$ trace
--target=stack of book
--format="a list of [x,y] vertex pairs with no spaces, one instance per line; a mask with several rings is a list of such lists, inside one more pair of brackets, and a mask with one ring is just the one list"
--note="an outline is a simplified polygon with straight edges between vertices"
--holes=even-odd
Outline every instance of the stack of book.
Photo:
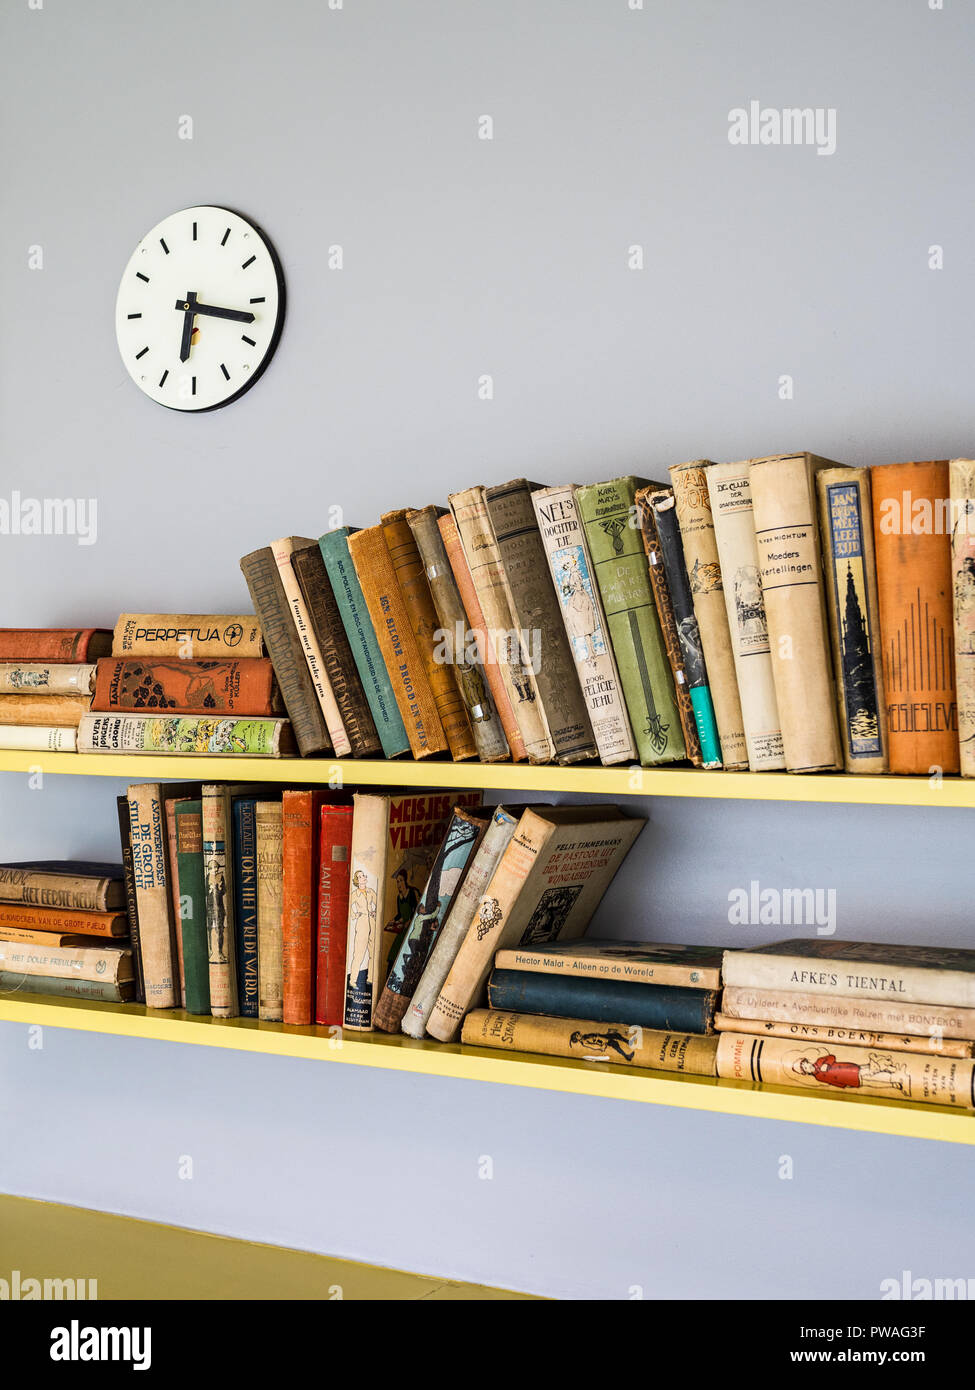
[[118,865],[68,861],[40,861],[0,865],[0,989],[5,993],[34,993],[111,1002],[129,1001],[136,995],[135,964],[128,936],[122,867]]
[[463,1023],[462,1042],[486,1047],[709,1076],[715,1075],[718,1041],[713,1029],[721,975],[721,949],[609,940],[533,945],[498,950],[488,984],[488,1008],[470,1011]]
[[122,614],[112,637],[111,656],[97,660],[91,711],[79,724],[79,752],[162,752],[182,754],[282,756],[295,750],[271,661],[265,655],[261,628],[254,615]]
[[97,629],[65,630],[0,629],[0,748],[48,751],[76,751],[78,727],[91,706],[95,677],[95,660],[110,649],[111,633]]
[[751,950],[725,951],[723,961],[724,994],[716,1025],[721,1035],[717,1056],[718,1076],[852,1095],[975,1108],[975,950],[856,942],[790,940]]

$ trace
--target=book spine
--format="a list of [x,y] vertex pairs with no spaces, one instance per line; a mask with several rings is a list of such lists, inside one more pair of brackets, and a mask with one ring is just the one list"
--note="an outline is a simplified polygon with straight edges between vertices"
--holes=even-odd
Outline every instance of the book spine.
[[0,667],[0,693],[7,694],[29,693],[51,695],[89,695],[94,691],[96,664],[72,664],[1,662]]
[[975,1008],[975,971],[918,965],[889,964],[838,957],[763,954],[759,951],[729,950],[724,953],[722,971],[725,985],[788,991],[800,985],[806,994],[866,998],[891,995],[903,1003],[937,1004],[944,1007]]
[[961,775],[975,778],[975,459],[953,459],[948,466],[952,525],[951,558],[953,589],[954,653],[955,658]]
[[354,810],[351,855],[344,1008],[344,1027],[356,1031],[372,1031],[373,1013],[384,978],[382,948],[383,923],[380,919],[379,908],[385,891],[388,845],[389,797],[357,793],[353,796]]
[[283,939],[282,894],[283,846],[282,806],[280,801],[259,801],[256,806],[255,820],[256,824],[259,1018],[268,1021],[283,1021],[282,945]]
[[843,761],[838,727],[818,529],[813,460],[808,454],[753,462],[750,477],[760,573],[768,625],[771,657],[787,770],[794,773],[841,770]]
[[615,658],[609,639],[606,617],[594,576],[592,560],[571,485],[536,490],[530,496],[564,628],[600,760],[605,766],[634,760],[637,754]]
[[2,694],[0,698],[0,726],[62,727],[76,728],[84,714],[88,713],[91,703],[91,697],[87,695],[19,694],[14,695]]
[[260,620],[261,629],[301,755],[305,756],[332,749],[329,737],[297,632],[290,611],[273,552],[268,546],[241,558],[240,565],[254,606]]
[[485,830],[485,821],[457,808],[453,814],[412,919],[402,937],[374,1014],[374,1028],[389,1032],[398,1030],[454,898],[463,880],[471,858]]
[[228,848],[231,833],[228,823],[228,794],[223,786],[216,784],[205,784],[202,788],[201,805],[206,908],[206,928],[210,1003],[213,1016],[220,1018],[236,1017],[238,1012],[232,885],[228,873]]
[[802,1042],[812,1042],[936,1054],[948,1057],[966,1058],[973,1056],[973,1042],[946,1038],[939,1035],[925,1036],[875,1031],[853,1028],[795,1022],[767,1022],[741,1019],[719,1012],[715,1017],[714,1023],[716,1031],[743,1033],[772,1037],[796,1039]]
[[381,745],[352,654],[318,542],[296,549],[292,556],[292,565],[306,609],[311,632],[320,649],[325,679],[330,687],[354,757],[375,757],[381,754]]
[[767,618],[761,584],[749,475],[751,465],[747,462],[710,465],[706,475],[733,657],[739,693],[749,768],[753,771],[782,770],[786,766],[769,643]]
[[394,758],[410,751],[410,743],[396,702],[349,550],[347,527],[321,536],[319,546],[364,693],[386,758]]
[[77,752],[78,731],[74,728],[43,726],[24,727],[20,726],[0,726],[0,749],[30,751],[63,752]]
[[0,866],[0,902],[17,903],[36,906],[88,911],[104,911],[109,909],[109,896],[114,880],[50,871],[19,868],[15,866]]
[[349,537],[349,549],[392,687],[414,756],[418,759],[449,750],[402,596],[396,578],[382,526],[378,525],[355,533]]
[[249,798],[234,798],[232,803],[235,948],[239,1017],[259,1018],[257,889],[256,831],[256,800]]
[[[128,916],[122,912],[72,912],[0,903],[0,927],[14,927],[33,930],[84,935],[108,940],[128,935]],[[122,851],[123,871],[131,875],[131,847],[128,847],[129,861],[127,871],[125,862],[126,846],[123,840]],[[127,800],[122,798],[125,803],[125,831],[128,829]]]
[[946,1105],[975,1110],[975,1061],[895,1051],[854,1047],[838,1044],[800,1043],[793,1039],[778,1039],[728,1032],[720,1034],[717,1052],[717,1073],[719,1077],[810,1089],[820,1092]]
[[521,1013],[477,1009],[468,1014],[463,1023],[462,1043],[470,1045],[640,1067],[663,1071],[706,1076],[715,1076],[718,1038],[644,1029],[639,1026],[585,1019],[526,1015]]
[[539,705],[559,764],[568,765],[598,757],[596,743],[561,616],[561,607],[551,582],[549,566],[531,502],[532,486],[522,478],[487,490],[485,496],[516,623],[523,664],[533,672]]
[[174,928],[167,874],[167,845],[159,784],[143,784],[130,787],[128,793],[131,843],[146,1005],[155,1008],[174,1008],[177,1003],[175,970],[177,962],[174,946]]
[[437,524],[465,615],[465,619],[475,650],[482,660],[491,696],[500,721],[512,761],[525,761],[527,754],[503,672],[488,633],[483,612],[465,555],[453,514],[448,513],[439,518]]
[[95,714],[83,716],[78,731],[79,752],[87,754],[106,752],[155,752],[181,755],[280,757],[289,752],[291,727],[287,720],[256,718],[225,719],[196,716],[136,715]]
[[688,988],[494,969],[488,981],[488,1003],[490,1008],[563,1017],[580,1017],[605,1022],[615,1022],[622,1018],[638,1026],[668,1031],[708,1033],[712,1031],[717,992]]
[[657,962],[649,963],[625,958],[621,953],[613,958],[599,959],[586,954],[575,958],[561,950],[556,955],[516,947],[497,951],[494,965],[500,970],[605,980],[613,982],[623,982],[717,990],[721,984],[721,969],[690,964],[682,965]]
[[184,969],[184,1006],[187,1012],[196,1015],[209,1015],[211,1011],[207,938],[202,815],[201,801],[188,800],[174,806],[180,931],[182,940]]
[[346,956],[350,883],[353,813],[352,806],[325,806],[320,809],[320,866],[317,926],[317,977],[315,1021],[322,1026],[341,1026],[343,1022],[346,972]]
[[293,536],[273,542],[271,548],[277,566],[282,587],[333,750],[337,756],[343,757],[351,754],[351,744],[342,722],[336,701],[325,671],[320,648],[309,622],[308,612],[292,564],[292,555],[298,542]]
[[111,653],[115,657],[174,657],[186,660],[220,658],[260,658],[265,654],[259,613],[240,615],[135,614],[121,614],[114,630]]
[[110,634],[104,629],[0,629],[0,662],[57,663],[87,663],[106,649]]
[[464,605],[450,565],[438,521],[437,508],[429,507],[407,513],[407,521],[415,541],[435,611],[437,626],[432,635],[435,652],[442,651],[444,663],[450,672],[465,710],[479,761],[494,762],[508,759],[509,748],[493,698],[482,657],[469,630]]
[[[65,946],[74,947],[92,944],[93,938],[89,935],[82,935],[57,931],[33,929],[7,925],[0,922],[0,940],[30,945]],[[124,944],[118,941],[114,944]]]
[[[636,480],[630,477],[576,489],[575,495],[593,563],[596,581],[606,617],[611,649],[614,653],[639,761],[645,766],[658,765],[687,757],[683,715],[678,705],[671,668],[653,598],[646,556],[635,509]],[[693,711],[687,699],[688,716],[693,731]],[[692,745],[700,751],[695,731]]]
[[315,1005],[316,940],[320,793],[287,789],[282,795],[283,857],[282,876],[282,966],[283,1022],[294,1025],[308,1025],[314,1023]]
[[538,690],[531,664],[524,661],[521,640],[497,540],[488,510],[484,487],[475,487],[448,497],[473,586],[485,618],[487,648],[494,658],[503,678],[528,761],[533,764],[548,763],[556,752],[538,697]]
[[189,661],[159,659],[154,661],[123,658],[104,658],[98,661],[92,710],[98,712],[129,711],[208,716],[229,714],[272,717],[279,713],[274,696],[273,667],[268,659]]
[[474,853],[467,873],[450,908],[402,1021],[401,1030],[409,1036],[422,1039],[426,1029],[426,1023],[470,927],[481,899],[487,889],[495,870],[517,827],[517,819],[502,807],[496,807],[480,845]]
[[132,953],[134,987],[133,994],[136,1002],[145,1003],[145,990],[137,900],[131,839],[131,819],[127,795],[118,795],[116,801],[119,829],[127,919],[129,932],[129,940]]
[[788,990],[770,990],[748,986],[725,986],[722,997],[722,1011],[731,1018],[831,1025],[975,1040],[975,1009],[946,1008],[938,1005],[921,1005],[880,998],[832,997]]
[[729,628],[706,475],[707,461],[700,460],[669,468],[685,562],[721,745],[723,767],[727,770],[742,770],[748,767],[747,749]]
[[130,952],[127,948],[106,946],[96,948],[30,944],[0,939],[0,971],[7,973],[21,972],[29,976],[36,975],[83,980],[107,980],[113,983],[119,983],[121,966],[130,960]]
[[878,774],[888,771],[886,720],[871,500],[870,469],[821,469],[816,476],[826,584],[827,602],[840,727],[846,772]]
[[177,1007],[181,1007],[185,999],[185,976],[181,921],[181,911],[178,878],[177,853],[177,830],[175,812],[178,801],[175,797],[163,800],[166,821],[167,859],[167,873],[172,910],[174,957],[174,982],[177,988]]
[[20,971],[0,971],[0,994],[27,993],[50,996],[87,999],[104,1003],[126,1002],[133,999],[133,982],[114,983],[104,979],[94,981],[36,975],[26,976]]
[[673,669],[682,671],[692,712],[702,767],[716,769],[722,766],[720,742],[689,582],[686,571],[675,507],[673,490],[668,488],[641,494],[641,518],[652,583],[659,616],[665,612],[662,602],[665,591],[672,610],[680,655],[680,667],[671,656]]

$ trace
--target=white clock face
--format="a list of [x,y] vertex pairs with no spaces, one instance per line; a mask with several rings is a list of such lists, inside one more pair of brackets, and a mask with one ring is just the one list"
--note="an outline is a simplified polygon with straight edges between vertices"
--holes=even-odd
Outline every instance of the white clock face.
[[203,411],[227,404],[251,386],[267,364],[277,344],[284,312],[284,283],[274,250],[259,229],[237,214],[221,207],[199,206],[173,213],[150,231],[137,246],[122,276],[116,307],[116,336],[123,361],[134,382],[154,401],[180,411]]

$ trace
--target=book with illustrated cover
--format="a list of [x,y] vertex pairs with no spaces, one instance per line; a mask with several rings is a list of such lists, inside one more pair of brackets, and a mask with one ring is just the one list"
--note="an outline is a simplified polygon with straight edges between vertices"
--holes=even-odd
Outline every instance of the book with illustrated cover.
[[532,947],[515,947],[498,951],[495,960],[496,969],[690,987],[717,991],[721,985],[722,948],[632,941],[583,939],[569,942],[558,942]]
[[715,1031],[743,1033],[755,1035],[797,1039],[801,1041],[919,1052],[929,1052],[948,1057],[971,1058],[975,1049],[973,1042],[943,1037],[939,1034],[925,1035],[898,1034],[831,1025],[789,1022],[750,1020],[717,1013],[714,1020]]
[[792,939],[749,950],[726,950],[723,957],[723,978],[726,985],[801,991],[805,993],[890,999],[900,1002],[975,1008],[975,950],[963,948],[822,940]]
[[225,756],[284,757],[295,751],[291,723],[288,719],[227,718],[196,716],[90,714],[83,716],[78,727],[78,748],[81,753],[160,753],[190,755]]
[[218,658],[262,658],[265,652],[259,615],[249,614],[233,615],[147,614],[126,613],[119,616],[109,650],[94,652],[99,657],[178,658],[188,660]]
[[716,991],[690,987],[501,969],[491,971],[487,987],[488,1008],[572,1018],[580,1017],[606,1022],[624,1019],[631,1024],[652,1029],[703,1034],[713,1032],[713,1020],[717,998]]
[[281,800],[258,800],[255,809],[257,870],[258,962],[258,1015],[261,1020],[283,1021],[283,990],[282,967],[283,933],[282,885],[283,869],[283,828]]
[[203,785],[201,791],[201,812],[208,968],[211,1011],[214,1017],[227,1018],[239,1016],[237,951],[236,946],[233,844],[233,802],[235,797],[256,795],[260,788],[217,783]]
[[183,999],[185,1011],[198,1015],[210,1015],[209,965],[207,949],[206,906],[201,799],[186,798],[172,805],[176,829],[176,868],[179,911],[178,919],[182,942],[183,976]]
[[952,530],[951,553],[955,659],[961,775],[967,777],[975,777],[975,460],[958,458],[951,461],[949,467]]
[[0,662],[63,663],[92,663],[99,657],[108,655],[112,649],[112,634],[106,630],[93,628],[77,629],[24,629],[2,628],[0,632]]
[[528,1014],[516,1012],[475,1009],[463,1021],[462,1042],[467,1045],[631,1066],[691,1075],[716,1076],[717,1037],[652,1030],[624,1023]]
[[277,693],[270,659],[207,659],[199,660],[120,658],[103,658],[98,661],[92,712],[130,711],[137,712],[164,711],[184,715],[226,715],[276,717],[285,712]]
[[71,694],[91,695],[95,689],[96,663],[0,662],[0,694]]

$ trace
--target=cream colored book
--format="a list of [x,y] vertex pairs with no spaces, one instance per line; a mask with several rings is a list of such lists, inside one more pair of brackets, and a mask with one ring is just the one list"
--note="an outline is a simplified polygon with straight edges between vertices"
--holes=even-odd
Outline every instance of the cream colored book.
[[636,760],[637,752],[622,692],[622,688],[582,521],[579,514],[572,484],[533,491],[531,498],[570,648],[602,765],[611,765]]
[[269,1021],[281,1021],[283,1017],[283,956],[282,903],[283,837],[282,803],[278,801],[258,801],[255,808],[256,837],[258,946],[258,996],[259,1018]]
[[589,1062],[618,1064],[664,1071],[707,1076],[716,1076],[717,1037],[642,1029],[637,1026],[482,1009],[475,1009],[463,1021],[462,1042],[468,1045],[578,1059]]
[[975,1110],[975,1061],[877,1048],[864,1048],[726,1032],[719,1035],[717,1054],[717,1075],[722,1078],[768,1083],[826,1094],[945,1105]]
[[725,770],[743,770],[748,768],[748,755],[737,679],[706,473],[708,460],[697,460],[669,468],[686,567],[722,750],[722,763]]
[[290,559],[295,550],[317,545],[316,541],[299,537],[285,537],[273,542],[271,547],[289,608],[336,757],[351,756],[352,748],[326,670],[320,646],[311,625],[307,608]]
[[749,475],[750,462],[710,464],[706,474],[745,736],[749,768],[753,771],[781,770],[786,767],[769,644],[768,628],[758,561]]
[[949,467],[952,526],[952,569],[954,636],[961,776],[975,778],[975,459],[951,459]]
[[762,1036],[795,1039],[800,1041],[876,1048],[919,1053],[931,1053],[948,1057],[968,1058],[973,1056],[973,1043],[959,1039],[945,1038],[939,1034],[923,1035],[902,1034],[828,1025],[793,1022],[747,1020],[719,1013],[714,1017],[714,1026],[717,1032],[735,1032]]
[[92,695],[95,686],[96,664],[24,662],[0,662],[0,694],[69,695]]
[[753,461],[750,473],[754,520],[774,679],[787,769],[794,773],[840,770],[843,766],[820,546],[815,476],[819,468],[839,466],[806,453]]
[[174,1008],[179,1002],[178,958],[176,954],[172,897],[167,875],[168,843],[164,802],[159,784],[140,784],[128,787],[128,797],[134,880],[139,926],[139,942],[144,981],[146,1006],[157,1008]]
[[0,749],[57,752],[77,752],[78,731],[73,728],[42,726],[24,726],[2,725],[0,729]]
[[796,1022],[960,1039],[975,1040],[975,1009],[908,1003],[893,998],[815,995],[799,990],[768,989],[762,986],[725,986],[721,1001],[722,1012],[730,1018],[738,1020]]
[[465,1013],[480,1003],[496,951],[505,947],[574,938],[582,935],[618,868],[645,823],[644,818],[628,816],[610,805],[532,807],[526,810],[489,883],[427,1023],[427,1032],[444,1042],[455,1039]]
[[4,939],[0,943],[0,972],[64,979],[99,981],[120,985],[133,979],[131,952],[128,948],[106,942],[90,946],[41,945]]

